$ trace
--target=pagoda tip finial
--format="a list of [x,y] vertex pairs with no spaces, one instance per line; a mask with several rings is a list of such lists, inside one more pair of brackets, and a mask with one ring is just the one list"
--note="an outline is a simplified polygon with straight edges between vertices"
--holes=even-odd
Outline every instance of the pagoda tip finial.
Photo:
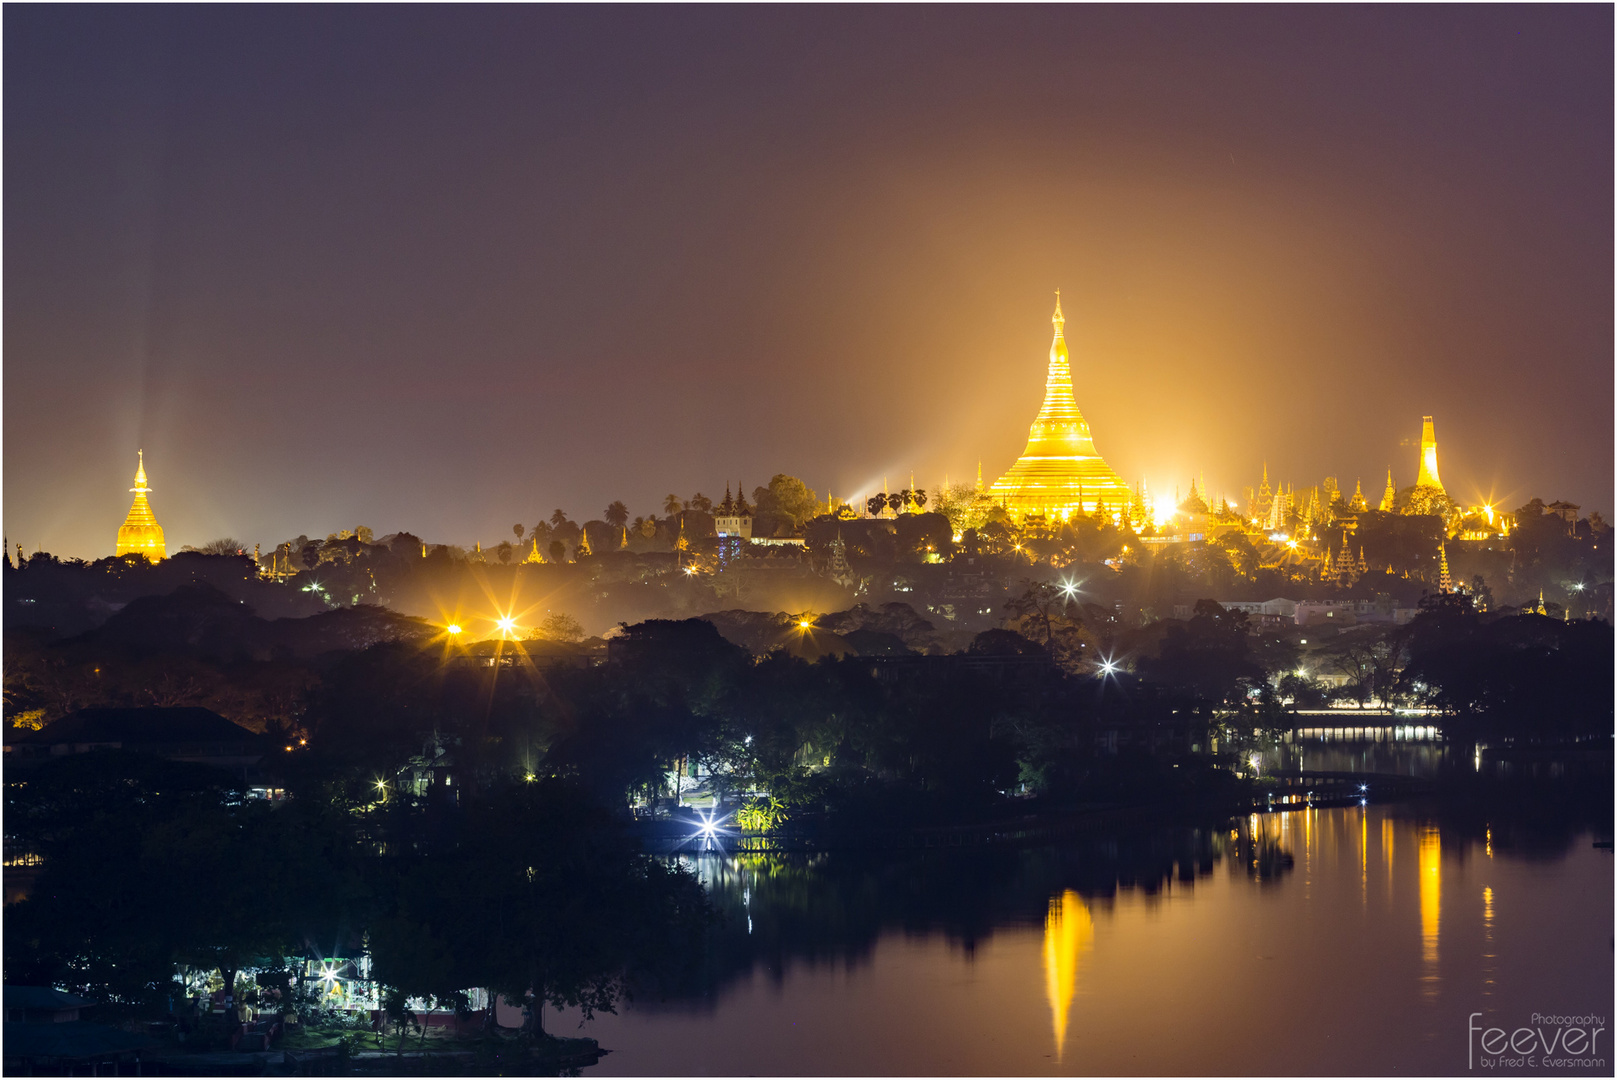
[[1056,300],[1054,313],[1051,321],[1059,326],[1065,323],[1064,317],[1061,309],[1060,298],[1060,290],[1056,288],[1055,293]]

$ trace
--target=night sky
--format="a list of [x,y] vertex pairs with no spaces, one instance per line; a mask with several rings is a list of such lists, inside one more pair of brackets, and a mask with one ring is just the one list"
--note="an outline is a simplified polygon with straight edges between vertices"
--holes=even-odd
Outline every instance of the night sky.
[[1255,483],[1260,465],[1302,487],[1331,473],[1378,499],[1390,465],[1400,486],[1413,483],[1422,413],[1436,416],[1444,483],[1461,502],[1564,498],[1610,514],[1613,488],[1613,8],[1301,8],[97,8],[6,6],[4,13],[4,526],[11,542],[83,558],[111,554],[141,446],[170,550],[227,535],[264,544],[361,525],[449,543],[495,543],[561,507],[581,522],[621,498],[635,515],[661,510],[661,499],[791,472],[823,495],[972,478],[980,456],[988,483],[1015,461],[1042,397],[1053,289],[1061,288],[1080,404],[1116,471],[1161,491],[1203,472],[1215,497]]

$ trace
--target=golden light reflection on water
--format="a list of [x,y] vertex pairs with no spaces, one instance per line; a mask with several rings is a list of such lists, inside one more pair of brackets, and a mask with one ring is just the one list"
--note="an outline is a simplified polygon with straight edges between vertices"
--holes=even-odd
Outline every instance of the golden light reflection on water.
[[1441,845],[1439,833],[1435,826],[1428,826],[1422,832],[1419,843],[1419,890],[1422,937],[1422,996],[1430,1000],[1436,997],[1440,978],[1438,964],[1441,880]]
[[1093,922],[1087,905],[1077,893],[1069,890],[1050,900],[1045,926],[1044,941],[1044,959],[1047,995],[1051,1008],[1057,1058],[1058,1062],[1062,1059],[1071,1006],[1075,993],[1081,954],[1091,946],[1094,934]]
[[1359,846],[1361,865],[1361,906],[1364,910],[1368,910],[1368,809],[1362,805],[1359,812],[1360,822]]
[[1491,887],[1483,887],[1483,932],[1484,946],[1482,971],[1483,979],[1483,996],[1491,998],[1495,984],[1494,917],[1493,891]]
[[1382,860],[1386,870],[1387,896],[1390,901],[1393,892],[1394,825],[1390,817],[1383,816],[1381,825]]

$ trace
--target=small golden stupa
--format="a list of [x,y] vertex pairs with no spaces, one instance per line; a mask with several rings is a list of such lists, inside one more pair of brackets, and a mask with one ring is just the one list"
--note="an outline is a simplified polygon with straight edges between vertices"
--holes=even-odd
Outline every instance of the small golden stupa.
[[1100,507],[1119,512],[1135,497],[1131,489],[1097,453],[1089,427],[1075,403],[1068,348],[1063,336],[1064,321],[1057,290],[1044,405],[1032,425],[1026,450],[1009,471],[992,485],[988,494],[1018,520],[1039,513],[1051,520],[1064,519],[1076,511],[1091,513]]
[[155,562],[167,556],[163,529],[156,521],[147,499],[149,488],[143,462],[143,451],[137,451],[139,463],[133,489],[135,497],[125,521],[118,531],[116,555],[140,554]]

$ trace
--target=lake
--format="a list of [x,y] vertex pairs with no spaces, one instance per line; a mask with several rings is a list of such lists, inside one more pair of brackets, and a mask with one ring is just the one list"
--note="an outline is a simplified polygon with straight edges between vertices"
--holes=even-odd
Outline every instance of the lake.
[[1087,838],[1046,848],[914,854],[696,855],[688,858],[725,916],[697,970],[681,986],[642,991],[633,1003],[578,1027],[578,1015],[546,1011],[550,1032],[589,1034],[611,1051],[589,1074],[1415,1074],[1532,1070],[1509,1050],[1481,1063],[1489,1027],[1508,1034],[1535,1023],[1562,1061],[1568,1048],[1600,1061],[1551,1071],[1612,1073],[1610,1033],[1594,1034],[1594,1055],[1571,1031],[1592,1013],[1609,1029],[1613,998],[1613,870],[1611,849],[1577,826],[1513,824],[1408,807],[1375,805],[1271,814]]

